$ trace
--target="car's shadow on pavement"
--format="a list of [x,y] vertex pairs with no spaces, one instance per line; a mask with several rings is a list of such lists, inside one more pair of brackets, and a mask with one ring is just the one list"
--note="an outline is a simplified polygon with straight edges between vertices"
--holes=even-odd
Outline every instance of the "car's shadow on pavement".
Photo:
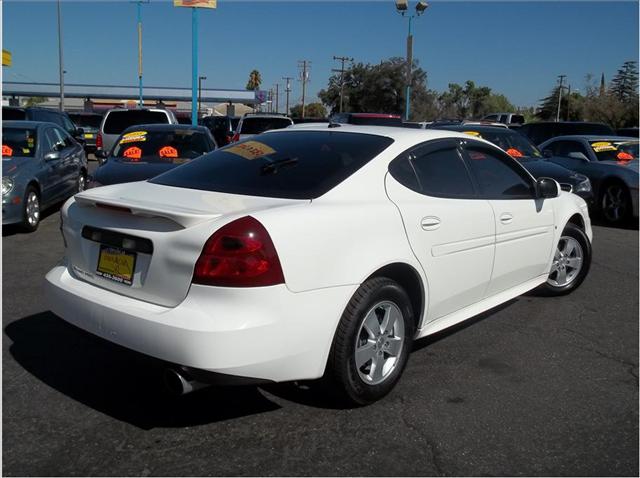
[[618,225],[613,225],[609,223],[600,216],[595,213],[591,218],[591,222],[593,226],[606,227],[614,229],[631,230],[639,230],[639,218],[632,218]]
[[[196,426],[279,409],[279,405],[262,393],[261,389],[279,398],[303,405],[323,409],[340,409],[349,408],[340,399],[331,394],[326,382],[319,380],[265,385],[260,387],[209,387],[181,397],[170,396],[163,384],[163,372],[167,364],[99,338],[68,324],[51,312],[43,312],[14,321],[5,327],[5,333],[12,342],[9,351],[19,365],[44,383],[67,396],[100,412],[143,429]],[[423,349],[487,318],[518,301],[514,299],[461,323],[414,342],[413,353]]]
[[[22,228],[20,224],[11,224],[7,225],[2,225],[2,237],[12,236],[18,234],[30,234]],[[65,202],[61,202],[53,205],[49,207],[41,213],[41,221],[54,214],[59,213],[60,209]]]
[[150,429],[158,427],[182,427],[206,424],[278,409],[279,405],[266,398],[257,387],[210,387],[189,395],[178,397],[171,396],[164,388],[162,374],[166,364],[116,345],[87,333],[65,322],[49,311],[18,319],[5,327],[5,333],[12,342],[10,352],[19,365],[50,387],[100,412],[143,429]]

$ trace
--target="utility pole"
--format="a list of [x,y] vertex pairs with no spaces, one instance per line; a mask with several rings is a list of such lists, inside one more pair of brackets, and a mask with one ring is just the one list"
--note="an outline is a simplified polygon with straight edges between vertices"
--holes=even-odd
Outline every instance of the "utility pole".
[[279,85],[277,82],[275,85],[276,88],[275,93],[275,112],[278,113],[279,113]]
[[341,61],[341,66],[340,70],[336,69],[332,69],[333,72],[340,72],[340,97],[339,112],[342,113],[343,109],[344,80],[345,61],[353,62],[353,58],[336,56],[334,55],[332,59]]
[[286,104],[285,114],[289,115],[289,95],[292,90],[291,89],[291,85],[290,81],[294,78],[290,77],[284,77],[281,79],[285,80]]
[[302,97],[301,101],[302,105],[301,112],[301,117],[304,118],[305,116],[305,104],[306,88],[306,84],[309,80],[309,71],[311,62],[307,60],[303,60],[298,62],[298,67],[302,68],[300,78],[301,83],[302,81]]
[[143,78],[142,80],[143,73],[142,50],[142,14],[141,7],[142,3],[148,3],[150,0],[138,0],[135,2],[137,5],[137,20],[138,42],[138,67],[139,89],[139,107],[143,107]]
[[569,121],[570,119],[570,100],[571,90],[571,86],[569,83],[568,87],[567,100],[567,104],[566,121]]
[[558,105],[556,118],[556,122],[560,122],[560,117],[561,101],[563,85],[564,78],[566,78],[566,75],[558,75],[559,80],[558,97]]
[[58,36],[59,58],[59,74],[60,96],[60,100],[59,109],[64,112],[64,80],[63,57],[62,37],[61,14],[61,9],[60,0],[57,0],[57,18]]

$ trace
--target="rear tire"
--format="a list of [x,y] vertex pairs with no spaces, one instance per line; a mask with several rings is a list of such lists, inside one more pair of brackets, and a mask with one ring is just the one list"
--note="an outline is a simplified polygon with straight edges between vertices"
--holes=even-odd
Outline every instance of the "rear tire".
[[26,232],[34,232],[39,226],[41,216],[40,203],[40,197],[37,189],[33,186],[28,186],[26,189],[23,201],[23,214],[22,229]]
[[406,365],[412,345],[414,333],[414,315],[408,295],[400,285],[391,279],[380,277],[368,280],[360,286],[349,302],[338,325],[330,352],[325,376],[332,386],[332,390],[338,393],[340,401],[349,405],[367,405],[380,399],[391,391],[399,379]]
[[591,260],[592,251],[590,242],[584,231],[574,224],[568,223],[563,231],[555,251],[551,269],[548,279],[538,290],[544,295],[551,296],[556,296],[568,294],[580,286],[589,271]]
[[615,180],[604,185],[600,196],[598,205],[603,218],[608,224],[615,225],[625,224],[629,219],[632,213],[632,206],[631,197],[628,188],[622,183]]

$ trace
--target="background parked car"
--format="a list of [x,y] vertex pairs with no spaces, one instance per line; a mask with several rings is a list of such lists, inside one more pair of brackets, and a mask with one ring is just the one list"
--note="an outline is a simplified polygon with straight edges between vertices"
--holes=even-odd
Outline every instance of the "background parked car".
[[550,161],[585,175],[590,178],[597,199],[596,207],[602,214],[605,220],[613,224],[621,224],[633,216],[638,217],[638,181],[639,177],[638,160],[638,147],[639,141],[627,137],[615,136],[576,136],[556,137],[541,144],[540,148]]
[[216,149],[216,143],[208,129],[202,126],[180,125],[155,125],[138,125],[127,128],[118,139],[109,156],[105,157],[90,179],[89,188],[93,187],[121,183],[146,180]]
[[83,138],[85,142],[84,147],[86,153],[92,153],[96,151],[96,141],[103,115],[96,113],[88,113],[81,112],[77,113],[69,113],[69,116],[76,125],[82,128],[83,132]]
[[580,122],[539,122],[537,123],[527,123],[521,126],[516,131],[528,137],[535,145],[539,146],[545,141],[556,136],[573,135],[614,135],[613,129],[604,123]]
[[2,132],[2,173],[3,225],[19,223],[27,231],[35,231],[39,224],[42,211],[47,207],[63,200],[84,189],[87,175],[87,163],[83,147],[61,128],[53,123],[22,121],[3,121]]
[[509,125],[514,124],[520,125],[525,123],[525,119],[524,116],[516,113],[492,113],[481,118],[484,121],[498,122],[500,123]]
[[236,129],[240,120],[240,117],[232,116],[206,116],[200,120],[199,124],[206,126],[210,131],[219,147],[229,144],[232,140]]
[[402,119],[399,115],[376,113],[339,113],[331,116],[330,121],[334,123],[338,123],[360,125],[395,126],[402,126]]
[[131,126],[143,124],[178,124],[176,117],[171,111],[160,108],[141,108],[131,109],[117,108],[109,110],[105,113],[97,140],[97,149],[102,150],[108,153],[115,143],[119,135],[126,129]]
[[27,121],[50,122],[56,124],[66,131],[72,137],[82,144],[85,142],[83,129],[77,126],[66,112],[46,108],[34,107],[21,108],[15,107],[9,107],[3,106],[3,121],[15,120],[18,121]]
[[467,123],[462,125],[442,126],[434,127],[434,129],[444,129],[463,132],[475,137],[480,137],[496,145],[522,164],[535,178],[548,177],[557,181],[560,185],[562,190],[575,193],[581,197],[589,204],[593,199],[592,187],[588,178],[584,175],[580,174],[547,160],[543,155],[527,138],[512,130],[503,127],[487,126]]
[[283,114],[269,113],[246,113],[240,120],[232,140],[234,142],[249,138],[254,135],[262,133],[266,131],[285,128],[294,124],[291,118]]

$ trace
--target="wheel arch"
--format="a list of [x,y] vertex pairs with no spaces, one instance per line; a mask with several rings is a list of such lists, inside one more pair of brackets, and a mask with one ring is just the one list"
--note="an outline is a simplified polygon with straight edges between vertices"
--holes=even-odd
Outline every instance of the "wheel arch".
[[377,277],[386,277],[398,283],[408,294],[414,313],[415,328],[418,330],[422,322],[425,309],[426,291],[425,285],[418,271],[412,266],[403,262],[394,262],[381,267],[367,277],[365,281]]

